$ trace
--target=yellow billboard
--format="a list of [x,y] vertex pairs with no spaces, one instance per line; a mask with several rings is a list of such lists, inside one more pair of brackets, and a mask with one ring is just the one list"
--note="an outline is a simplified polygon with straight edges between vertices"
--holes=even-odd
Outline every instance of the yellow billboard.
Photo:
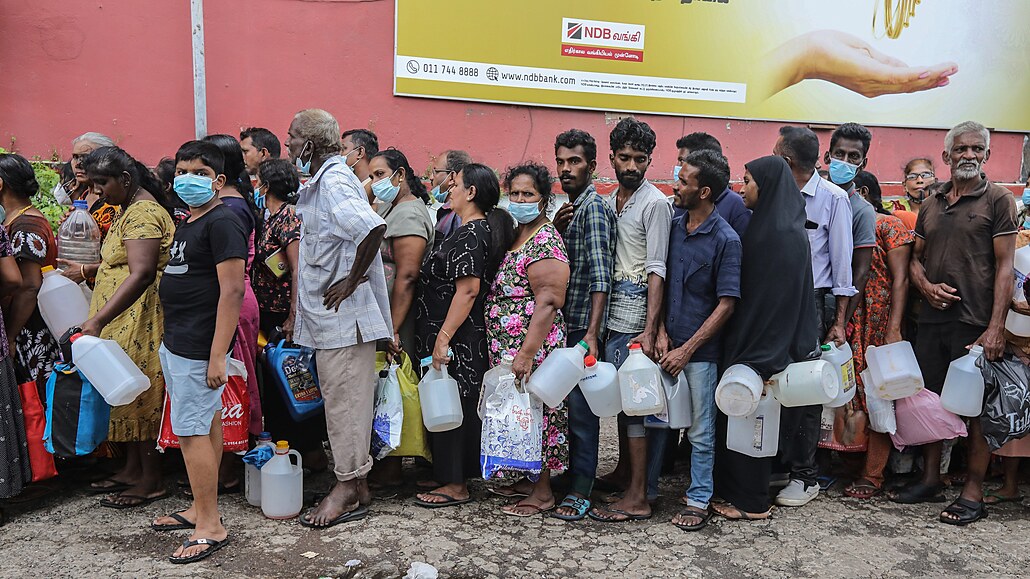
[[1030,131],[1030,0],[397,0],[394,76],[395,95],[614,111],[827,123],[851,121],[884,126],[948,127],[972,118],[998,130]]

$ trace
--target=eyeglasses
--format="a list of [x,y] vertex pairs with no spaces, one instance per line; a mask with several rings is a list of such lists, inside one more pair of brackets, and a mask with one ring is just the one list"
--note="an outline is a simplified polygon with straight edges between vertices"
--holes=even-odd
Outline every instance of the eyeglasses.
[[923,180],[927,180],[935,178],[935,174],[932,172],[923,172],[921,173],[911,173],[905,176],[907,181],[913,181],[921,179]]

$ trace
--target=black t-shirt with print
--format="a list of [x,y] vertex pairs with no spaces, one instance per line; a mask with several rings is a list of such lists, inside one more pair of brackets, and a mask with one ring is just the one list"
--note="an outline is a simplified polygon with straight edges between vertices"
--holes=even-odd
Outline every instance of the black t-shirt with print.
[[220,291],[216,265],[232,258],[246,259],[248,254],[248,237],[244,227],[230,209],[219,204],[195,221],[185,221],[176,230],[170,253],[171,257],[162,276],[159,293],[164,313],[165,332],[163,340],[167,349],[175,355],[194,360],[208,360],[214,335]]

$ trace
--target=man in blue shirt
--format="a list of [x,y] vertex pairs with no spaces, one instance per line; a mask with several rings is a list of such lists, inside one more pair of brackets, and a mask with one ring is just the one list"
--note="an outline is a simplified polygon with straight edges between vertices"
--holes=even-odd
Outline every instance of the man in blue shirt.
[[[751,211],[744,206],[742,197],[727,186],[720,192],[716,193],[714,201],[717,212],[734,230],[740,236],[744,235],[751,218]],[[695,132],[682,137],[675,142],[678,150],[678,163],[673,172],[673,181],[677,180],[679,172],[691,153],[704,150],[713,151],[723,156],[722,144],[713,136],[704,132]],[[674,205],[674,218],[680,215],[686,211]]]
[[[726,191],[730,176],[728,163],[720,153],[702,149],[687,156],[673,186],[675,206],[684,211],[672,221],[668,255],[665,312],[656,344],[662,369],[689,384],[692,407],[692,424],[686,434],[692,446],[690,474],[691,483],[686,493],[686,507],[672,519],[672,523],[684,530],[692,531],[702,529],[710,518],[709,504],[714,488],[713,477],[716,411],[714,394],[718,379],[717,364],[721,356],[721,331],[731,316],[740,295],[740,269],[742,248],[739,236],[715,208],[716,192]],[[666,437],[659,433],[648,469],[649,486],[656,486]]]

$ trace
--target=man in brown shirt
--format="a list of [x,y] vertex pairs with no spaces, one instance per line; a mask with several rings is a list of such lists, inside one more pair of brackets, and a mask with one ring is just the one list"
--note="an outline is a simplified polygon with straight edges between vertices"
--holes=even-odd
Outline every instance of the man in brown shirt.
[[[923,203],[916,225],[916,240],[910,267],[912,282],[924,297],[928,306],[920,316],[916,352],[926,387],[940,394],[951,361],[965,355],[970,345],[981,345],[986,359],[995,360],[1001,358],[1004,348],[1004,320],[1011,300],[1014,247],[1017,228],[1015,203],[1009,190],[989,182],[982,170],[990,155],[988,130],[978,123],[966,121],[949,131],[942,157],[951,168],[951,179]],[[969,450],[967,482],[960,497],[940,515],[940,521],[951,524],[967,524],[985,516],[981,485],[990,459],[990,452],[982,435],[979,421],[975,419],[969,423]],[[936,442],[923,446],[924,470],[922,480],[896,493],[891,499],[901,503],[944,502],[939,474],[942,443]]]

